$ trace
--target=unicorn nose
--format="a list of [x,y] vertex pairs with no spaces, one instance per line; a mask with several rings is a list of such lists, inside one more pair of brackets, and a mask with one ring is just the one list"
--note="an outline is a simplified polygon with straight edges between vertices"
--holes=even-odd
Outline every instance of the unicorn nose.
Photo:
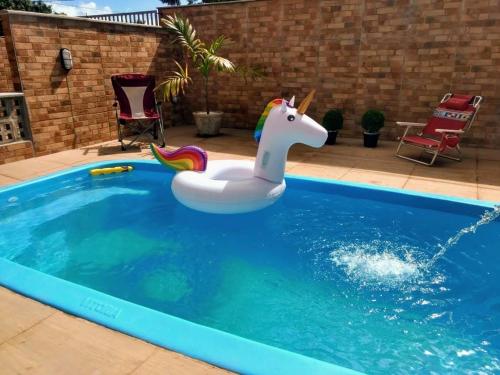
[[311,144],[312,147],[316,147],[317,148],[322,147],[325,143],[328,137],[328,133],[323,127],[318,125],[320,127],[316,130],[318,130],[318,134],[315,140],[314,144]]
[[315,121],[306,115],[302,115],[302,121],[306,123],[307,126],[303,135],[304,139],[299,141],[303,143],[312,147],[318,148],[324,145],[327,139],[328,134],[325,128],[320,125]]

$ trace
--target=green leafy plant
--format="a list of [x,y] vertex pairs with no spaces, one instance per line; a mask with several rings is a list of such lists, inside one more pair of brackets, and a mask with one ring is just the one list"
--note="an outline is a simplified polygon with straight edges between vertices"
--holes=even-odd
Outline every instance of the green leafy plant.
[[[254,75],[259,75],[260,71],[249,68],[237,67],[228,59],[219,55],[219,51],[229,40],[222,35],[216,38],[208,44],[197,37],[197,33],[187,18],[183,18],[174,14],[162,19],[162,23],[175,37],[174,42],[179,44],[183,50],[184,60],[189,59],[191,67],[199,72],[203,78],[205,106],[206,113],[210,114],[209,101],[209,83],[212,72],[222,72],[237,73],[245,77],[249,77],[254,78]],[[189,65],[187,61],[181,62],[175,61],[177,69],[163,82],[158,87],[162,92],[165,100],[170,100],[171,97],[185,93],[186,88],[192,81],[189,71]]]
[[52,6],[41,1],[23,0],[0,0],[0,10],[18,10],[34,12],[43,13],[52,13]]
[[342,111],[339,109],[334,109],[327,111],[323,119],[322,124],[325,129],[329,131],[337,131],[343,128],[343,122],[344,120]]
[[384,126],[385,116],[381,111],[371,109],[371,110],[366,111],[362,117],[361,124],[366,133],[378,133],[380,129]]

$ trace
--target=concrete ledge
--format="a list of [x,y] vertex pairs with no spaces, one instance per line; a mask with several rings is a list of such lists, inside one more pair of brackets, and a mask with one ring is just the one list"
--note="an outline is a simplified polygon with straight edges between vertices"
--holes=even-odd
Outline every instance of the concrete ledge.
[[34,152],[33,142],[30,140],[21,140],[17,141],[7,143],[0,144],[0,165],[3,164],[27,159],[35,156],[35,150]]

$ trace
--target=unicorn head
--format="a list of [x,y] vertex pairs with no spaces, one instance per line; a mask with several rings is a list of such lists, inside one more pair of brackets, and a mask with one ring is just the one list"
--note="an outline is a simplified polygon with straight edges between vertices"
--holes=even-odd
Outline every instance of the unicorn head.
[[327,131],[315,121],[305,114],[314,96],[314,89],[301,103],[297,109],[294,108],[294,97],[289,101],[282,99],[276,99],[270,102],[267,106],[258,122],[254,137],[259,143],[259,147],[256,161],[254,169],[254,176],[268,180],[272,182],[279,183],[283,180],[286,161],[289,148],[296,143],[302,143],[314,147],[319,147],[323,146],[327,138]]

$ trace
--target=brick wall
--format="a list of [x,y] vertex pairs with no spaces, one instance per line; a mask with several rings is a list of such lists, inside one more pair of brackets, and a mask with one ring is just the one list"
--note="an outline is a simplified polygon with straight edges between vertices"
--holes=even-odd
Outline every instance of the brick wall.
[[0,92],[7,91],[13,91],[13,84],[11,76],[11,69],[6,48],[5,38],[0,36]]
[[[11,45],[16,49],[18,72],[28,106],[35,150],[37,155],[42,155],[76,147],[100,142],[116,138],[116,122],[114,110],[112,106],[114,97],[110,79],[111,74],[126,72],[142,72],[162,76],[169,60],[169,36],[159,28],[136,25],[115,24],[97,21],[56,16],[39,15],[31,13],[10,12],[2,16],[8,18],[12,35]],[[71,49],[75,68],[68,72],[61,67],[59,52],[62,47]]]
[[12,92],[19,88],[14,51],[12,47],[9,25],[9,21],[7,15],[0,15],[0,24],[1,30],[0,35],[0,92]]
[[[235,41],[224,53],[236,62],[257,64],[266,68],[267,77],[246,85],[234,77],[225,77],[212,86],[212,104],[225,112],[225,126],[253,128],[266,102],[275,97],[297,95],[301,100],[312,87],[318,90],[316,99],[308,113],[319,121],[327,108],[336,107],[344,108],[346,120],[343,136],[360,136],[359,119],[367,108],[378,108],[385,112],[387,120],[383,133],[384,138],[394,139],[399,132],[394,121],[425,121],[442,96],[448,91],[484,95],[485,101],[475,124],[465,142],[486,147],[500,148],[500,1],[496,0],[292,0],[258,0],[232,3],[159,9],[163,15],[175,12],[188,17],[203,38],[211,38],[222,33]],[[189,97],[193,108],[202,108],[200,83],[197,79],[189,91]]]
[[[211,84],[211,107],[225,111],[224,125],[230,127],[253,128],[267,101],[278,96],[303,98],[311,88],[316,88],[318,94],[308,114],[320,121],[326,109],[337,107],[344,108],[346,118],[343,136],[360,136],[359,118],[367,108],[377,108],[386,112],[387,124],[383,131],[384,138],[394,139],[398,132],[393,121],[424,121],[443,94],[450,91],[484,95],[485,101],[476,123],[466,142],[486,147],[500,148],[500,0],[401,0],[252,0],[239,2],[160,9],[163,14],[176,12],[189,17],[202,37],[209,39],[223,33],[234,41],[224,51],[234,62],[265,67],[266,78],[247,83],[234,76],[222,76]],[[40,155],[116,138],[116,128],[112,101],[111,74],[131,71],[153,73],[160,79],[171,69],[171,58],[176,54],[165,31],[152,27],[117,24],[57,16],[18,12],[1,12],[0,16],[5,36],[0,38],[0,91],[24,91],[27,100],[36,154]],[[183,103],[186,111],[202,109],[201,82],[197,76]],[[0,154],[0,162],[30,155],[29,147],[5,147]],[[58,55],[61,47],[69,48],[73,54],[75,68],[68,73],[61,68]],[[170,105],[165,107],[168,122],[172,118]]]

